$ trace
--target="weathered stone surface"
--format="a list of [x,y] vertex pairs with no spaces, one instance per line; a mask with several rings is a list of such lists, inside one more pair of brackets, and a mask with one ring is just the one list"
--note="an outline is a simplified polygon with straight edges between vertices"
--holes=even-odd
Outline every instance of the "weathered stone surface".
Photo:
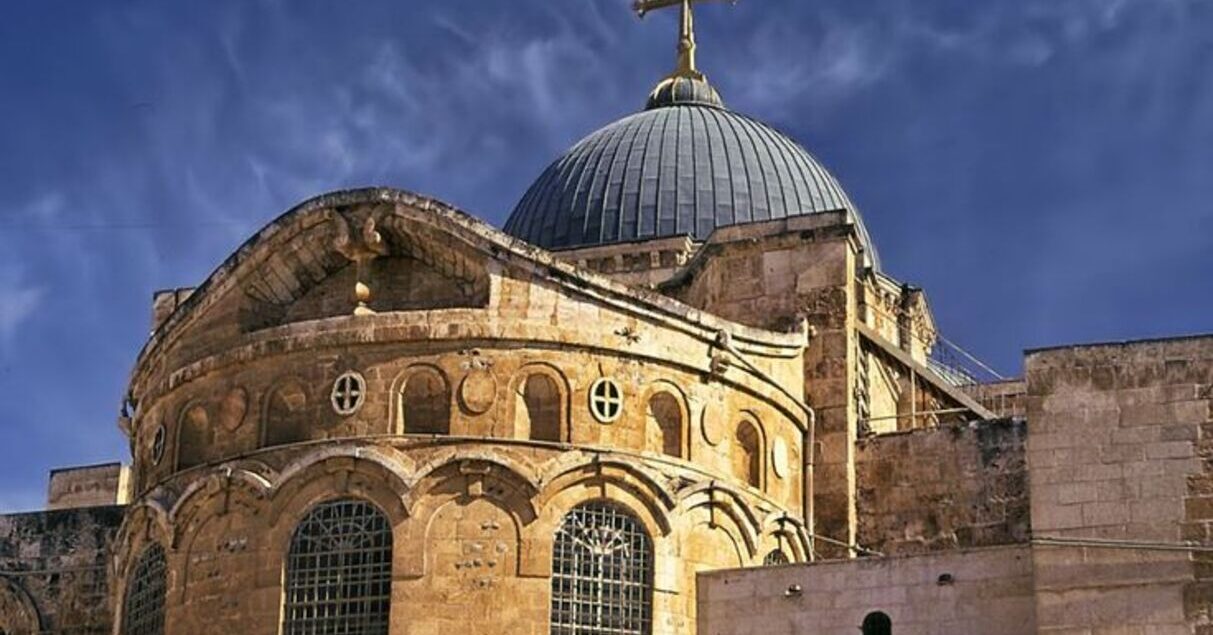
[[112,596],[108,567],[124,512],[124,507],[112,505],[0,516],[0,629],[12,634],[61,633],[109,633],[112,622]]

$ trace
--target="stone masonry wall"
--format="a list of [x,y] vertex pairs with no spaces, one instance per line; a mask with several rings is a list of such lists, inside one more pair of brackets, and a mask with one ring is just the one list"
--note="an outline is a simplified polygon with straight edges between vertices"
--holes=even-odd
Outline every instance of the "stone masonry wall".
[[[85,635],[109,633],[112,621],[107,570],[112,545],[122,520],[124,507],[110,506],[0,516],[0,597],[0,615],[0,629],[12,634],[32,633]],[[24,603],[26,610],[15,610]]]
[[858,633],[866,616],[878,610],[890,616],[894,632],[900,635],[1021,635],[1035,632],[1031,564],[1027,546],[971,550],[900,558],[839,561],[700,574],[700,635],[841,635]]
[[[709,257],[685,279],[666,287],[665,291],[688,304],[734,321],[774,329],[785,328],[803,318],[816,333],[804,356],[804,395],[816,411],[817,424],[814,453],[814,533],[851,545],[856,538],[854,453],[857,425],[854,398],[854,374],[858,349],[855,325],[857,318],[856,261],[858,257],[849,226],[839,223],[840,218],[826,214],[718,230],[704,250]],[[845,555],[845,551],[821,541],[818,550],[828,557]]]
[[1210,386],[1213,382],[1213,337],[1052,349],[1030,353],[1026,360],[1029,422],[1028,458],[1031,490],[1038,615],[1041,633],[1213,633],[1213,572],[1207,554],[1192,555],[1181,542],[1213,547],[1213,470],[1209,459],[1213,427],[1210,411]]
[[126,503],[129,496],[129,469],[119,463],[58,469],[51,472],[47,503],[48,509],[54,510],[96,506],[121,505]]
[[887,555],[902,555],[960,548],[1026,543],[1029,537],[1030,525],[1026,462],[1027,425],[1022,421],[1001,420],[869,437],[860,441],[857,457],[859,544]]

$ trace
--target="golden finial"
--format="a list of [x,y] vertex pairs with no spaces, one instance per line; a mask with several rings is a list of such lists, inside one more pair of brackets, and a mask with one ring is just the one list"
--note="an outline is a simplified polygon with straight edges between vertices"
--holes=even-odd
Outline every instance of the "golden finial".
[[[704,80],[703,74],[698,71],[696,63],[696,45],[693,18],[692,5],[698,2],[705,2],[711,0],[635,0],[633,8],[641,18],[652,11],[681,5],[681,29],[679,45],[677,66],[671,77],[681,77]],[[737,0],[717,0],[726,1],[735,4]]]

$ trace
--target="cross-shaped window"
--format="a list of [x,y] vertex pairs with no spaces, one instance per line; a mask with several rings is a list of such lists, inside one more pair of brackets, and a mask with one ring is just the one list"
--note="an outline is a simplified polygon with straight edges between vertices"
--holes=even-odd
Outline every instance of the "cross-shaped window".
[[351,415],[358,411],[364,401],[365,391],[365,381],[362,375],[356,372],[351,371],[343,374],[335,381],[331,395],[331,401],[334,411],[340,415],[345,416]]
[[597,420],[603,423],[610,423],[618,419],[622,413],[623,397],[621,388],[615,381],[609,378],[601,378],[591,386],[590,395],[590,408],[593,415]]

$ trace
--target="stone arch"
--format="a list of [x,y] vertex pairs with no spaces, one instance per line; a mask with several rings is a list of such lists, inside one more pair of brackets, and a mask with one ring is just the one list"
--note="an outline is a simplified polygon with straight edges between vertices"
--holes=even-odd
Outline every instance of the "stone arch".
[[733,474],[739,481],[759,490],[765,491],[766,479],[766,440],[760,420],[748,411],[742,413],[738,419],[732,439],[733,448],[731,453]]
[[386,513],[394,526],[399,526],[409,515],[409,488],[404,476],[411,469],[411,465],[374,449],[339,447],[319,451],[311,454],[285,468],[274,488],[270,502],[268,521],[275,546],[285,548],[295,524],[314,506],[324,501],[340,498],[361,498],[375,504]]
[[541,477],[542,489],[536,504],[542,507],[564,488],[596,479],[616,484],[620,487],[633,492],[646,508],[651,509],[655,519],[660,519],[660,530],[652,533],[664,535],[669,532],[670,524],[667,513],[676,507],[677,502],[665,485],[662,477],[642,464],[624,460],[605,458],[599,455],[582,453],[565,453],[546,467]]
[[667,382],[659,382],[645,393],[645,449],[651,452],[681,459],[689,459],[689,428],[690,412],[685,394],[676,386]]
[[290,377],[276,383],[265,395],[261,410],[260,447],[269,447],[292,444],[309,440],[311,436],[306,414],[311,400],[306,383],[296,377]]
[[492,470],[495,476],[511,484],[514,489],[527,492],[532,498],[540,489],[540,480],[533,465],[522,457],[506,454],[490,449],[478,449],[454,448],[438,453],[429,460],[412,469],[406,483],[414,495],[414,499],[424,496],[430,486],[424,481],[433,479],[435,474],[449,465],[459,465],[471,470]]
[[511,383],[511,394],[514,402],[513,413],[513,427],[515,438],[552,442],[566,442],[572,439],[569,421],[571,391],[567,378],[556,367],[542,363],[532,363],[523,366],[516,374]]
[[222,490],[230,490],[232,485],[240,485],[258,497],[263,498],[268,496],[273,486],[269,479],[248,469],[225,467],[215,470],[194,480],[187,485],[168,512],[169,521],[175,525],[179,523],[184,510],[193,502],[193,498],[204,495],[208,497]]
[[[430,574],[436,555],[431,552],[435,541],[433,534],[435,525],[444,523],[452,530],[458,524],[461,537],[483,534],[486,540],[509,544],[515,553],[507,559],[516,576],[521,560],[522,529],[536,520],[540,512],[535,503],[536,487],[510,466],[499,462],[468,458],[456,458],[431,468],[420,478],[412,493],[414,503],[404,536],[408,544],[425,545],[425,549],[416,549],[401,555],[405,576],[417,578]],[[481,528],[471,525],[464,526],[463,520],[445,515],[453,506],[460,508],[479,507],[483,517],[495,516],[499,519]],[[510,536],[506,536],[500,518],[508,518]],[[474,504],[478,501],[491,504],[493,509]],[[463,564],[462,568],[478,569],[478,565]]]
[[733,527],[739,549],[744,548],[744,552],[739,551],[744,563],[746,559],[753,560],[758,556],[760,546],[759,541],[762,533],[760,520],[746,500],[738,491],[716,482],[709,482],[688,488],[680,493],[678,511],[682,514],[689,515],[698,509],[707,512],[710,525],[729,525]]
[[408,367],[395,381],[392,393],[394,402],[395,432],[399,434],[416,434],[449,435],[451,430],[452,398],[451,382],[441,368],[427,363]]
[[0,576],[0,631],[6,635],[36,635],[43,632],[40,615],[32,599],[17,581]]
[[111,573],[118,579],[124,578],[126,569],[133,555],[139,552],[142,546],[151,542],[171,546],[173,541],[174,528],[169,512],[169,506],[163,499],[163,490],[155,490],[132,505],[125,514],[117,535]]
[[[263,530],[268,490],[241,479],[231,478],[225,482],[216,474],[204,479],[205,486],[184,499],[174,508],[177,555],[174,618],[175,627],[188,632],[241,632],[251,602],[256,602],[258,560],[262,550]],[[241,594],[229,594],[231,588],[246,589]],[[221,603],[212,601],[216,597],[226,597]]]
[[778,549],[784,551],[792,562],[808,562],[811,558],[812,551],[811,542],[802,520],[794,517],[784,512],[776,512],[768,515],[763,522],[765,541],[771,549]]
[[176,419],[176,469],[180,471],[204,464],[211,460],[211,449],[214,443],[211,411],[205,402],[195,399],[185,403],[181,408]]

